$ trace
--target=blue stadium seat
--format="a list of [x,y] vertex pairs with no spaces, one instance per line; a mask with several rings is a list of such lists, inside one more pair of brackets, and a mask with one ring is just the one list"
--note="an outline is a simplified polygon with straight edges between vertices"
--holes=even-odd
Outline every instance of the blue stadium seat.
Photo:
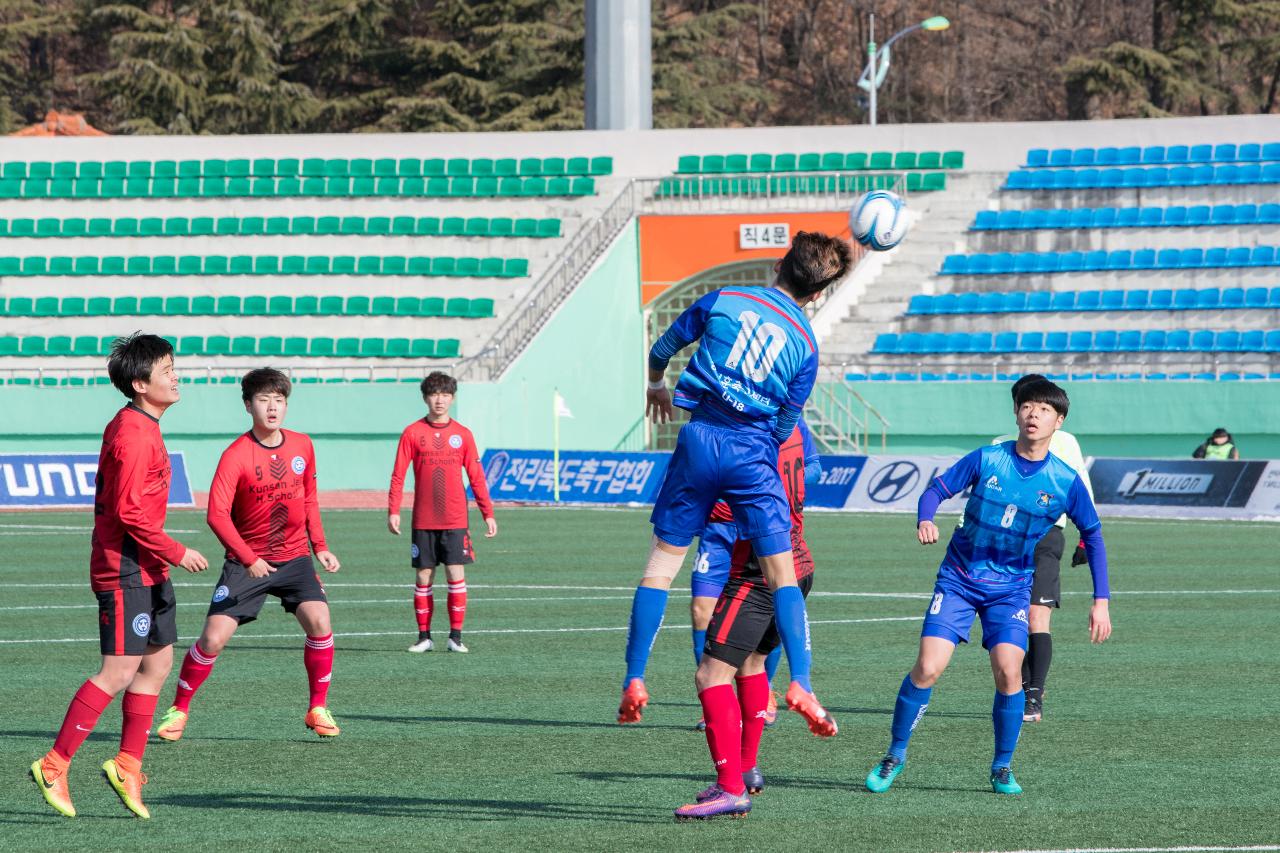
[[1233,205],[1227,204],[1214,206],[1211,211],[1210,225],[1227,225],[1234,224],[1235,220],[1235,209]]
[[872,349],[872,353],[891,354],[898,352],[899,336],[893,333],[881,333],[876,338]]
[[1236,144],[1218,144],[1214,149],[1213,160],[1220,162],[1234,162],[1236,159],[1237,149]]
[[1202,266],[1210,268],[1226,266],[1228,258],[1228,250],[1224,247],[1213,247],[1204,251]]
[[1260,224],[1280,224],[1280,204],[1272,203],[1267,203],[1259,206],[1258,209],[1257,222]]
[[1263,308],[1267,307],[1268,292],[1265,287],[1256,287],[1246,290],[1244,298],[1244,307],[1249,308]]
[[1169,227],[1178,227],[1186,224],[1187,214],[1187,208],[1179,205],[1177,206],[1171,206],[1163,210],[1163,216],[1162,225]]
[[[1070,149],[1054,149],[1050,152],[1046,152],[1046,164],[1053,167],[1058,168],[1068,167],[1072,165],[1073,151]],[[1029,153],[1029,162],[1030,160],[1030,151]]]
[[[1147,309],[1149,305],[1150,295],[1149,291],[1145,289],[1135,289],[1127,291],[1107,291],[1108,294],[1114,292],[1123,294],[1123,308],[1126,310],[1143,310]],[[1104,307],[1106,307],[1106,300],[1104,294]]]
[[1009,229],[1015,229],[1020,227],[1023,213],[1021,210],[1000,210],[997,215],[997,224],[995,227],[1002,230]]
[[1093,212],[1090,227],[1095,228],[1104,228],[1113,227],[1117,221],[1118,212],[1116,208],[1108,207],[1094,209]]
[[1101,170],[1099,178],[1098,186],[1102,188],[1120,188],[1124,186],[1124,170],[1115,168]]
[[1192,334],[1189,349],[1192,351],[1211,351],[1213,347],[1215,337],[1213,331],[1203,330],[1198,330]]
[[1073,291],[1062,291],[1052,294],[1052,300],[1050,310],[1055,311],[1071,311],[1075,309],[1077,292]]
[[1263,145],[1261,151],[1261,159],[1269,161],[1274,160],[1280,160],[1280,142],[1272,142]]
[[1107,268],[1107,252],[1102,250],[1096,250],[1085,253],[1082,269],[1085,271],[1100,271]]
[[1188,146],[1184,145],[1173,145],[1166,148],[1164,162],[1170,164],[1188,162]]
[[1139,225],[1142,227],[1159,227],[1163,225],[1163,221],[1164,209],[1159,207],[1144,207],[1139,209]]
[[1070,222],[1071,210],[1063,208],[1057,208],[1040,211],[1044,214],[1043,224],[1039,227],[1051,229],[1061,229],[1070,227]]
[[1141,149],[1136,146],[1130,146],[1119,149],[1117,162],[1121,165],[1134,165],[1139,163],[1141,159]]
[[1196,301],[1195,308],[1202,310],[1213,309],[1218,308],[1221,300],[1221,291],[1215,287],[1213,288],[1207,288],[1196,291]]
[[1092,208],[1085,207],[1076,209],[1070,211],[1070,228],[1081,229],[1092,227],[1092,220],[1094,213]]
[[1275,309],[1280,308],[1280,287],[1272,287],[1269,292],[1268,303],[1268,307]]
[[1032,177],[1033,173],[1028,171],[1016,171],[1010,173],[1006,184],[1006,189],[1013,190],[1024,190],[1031,189],[1032,185]]
[[1050,310],[1052,294],[1046,291],[1033,291],[1027,295],[1026,311],[1033,312],[1042,312]]
[[1027,151],[1026,165],[1029,167],[1042,167],[1048,165],[1050,155],[1048,150],[1044,149],[1031,149]]
[[1103,352],[1114,352],[1117,348],[1118,333],[1115,331],[1106,330],[1095,333],[1092,347],[1094,351]]
[[1240,204],[1235,206],[1235,222],[1239,225],[1251,225],[1257,223],[1257,205],[1253,204]]
[[1031,173],[1030,184],[1030,188],[1034,190],[1046,190],[1053,189],[1055,178],[1058,173],[1058,170],[1041,170]]
[[1190,310],[1195,309],[1198,303],[1198,292],[1191,289],[1180,289],[1173,292],[1173,303],[1172,308],[1176,310]]
[[920,294],[910,297],[908,308],[906,314],[928,314],[933,313],[932,306],[933,298],[932,296]]
[[1250,264],[1250,259],[1251,251],[1246,247],[1236,247],[1228,250],[1226,254],[1225,266],[1235,267],[1246,266]]
[[969,351],[970,345],[970,335],[965,332],[956,332],[945,335],[945,340],[942,351],[949,353],[964,353]]
[[919,354],[923,352],[925,341],[924,335],[919,333],[906,333],[900,336],[898,343],[898,352],[908,354]]
[[945,275],[952,275],[963,274],[967,271],[968,261],[968,256],[956,254],[946,256],[940,270],[940,274]]
[[1055,353],[1061,353],[1067,350],[1069,336],[1067,332],[1059,332],[1046,332],[1044,342],[1044,348],[1046,352]]
[[1146,186],[1146,177],[1145,170],[1138,168],[1127,168],[1123,170],[1123,186],[1127,188],[1140,188]]
[[991,353],[993,344],[993,337],[991,333],[987,332],[981,333],[974,333],[970,335],[970,351],[977,353]]
[[1258,246],[1253,249],[1249,263],[1252,266],[1271,266],[1276,264],[1276,247],[1272,246]]
[[1202,249],[1193,248],[1180,250],[1178,264],[1178,268],[1199,268],[1204,266],[1204,252]]
[[1152,352],[1163,351],[1165,347],[1167,335],[1165,330],[1157,329],[1150,329],[1142,333],[1141,344],[1141,350],[1145,352]]
[[1018,352],[1044,352],[1044,333],[1038,332],[1026,332],[1020,336],[1018,348]]
[[1119,161],[1119,153],[1117,148],[1113,147],[1104,147],[1097,150],[1096,163],[1101,166],[1107,166],[1116,165]]
[[991,274],[1007,274],[1012,272],[1014,260],[1011,253],[1004,252],[989,254],[991,265]]
[[1164,146],[1148,146],[1142,150],[1142,163],[1147,164],[1163,164],[1165,161],[1165,150]]
[[1028,297],[1025,292],[1018,291],[1005,294],[1005,298],[1003,308],[1003,312],[1022,312],[1027,310],[1027,301]]
[[1280,330],[1272,330],[1265,333],[1264,351],[1269,352],[1280,352]]
[[1261,330],[1250,330],[1242,333],[1240,339],[1239,350],[1246,352],[1260,352],[1264,350],[1265,346],[1265,333]]
[[1122,290],[1109,290],[1101,292],[1100,310],[1109,311],[1124,310],[1126,292]]
[[1259,179],[1261,183],[1280,183],[1280,163],[1271,163],[1264,166],[1261,171]]
[[948,293],[939,295],[933,298],[933,313],[942,313],[946,314],[957,313],[959,300],[959,295],[952,293]]
[[1070,165],[1074,167],[1086,167],[1094,165],[1096,161],[1096,152],[1094,148],[1090,147],[1076,148],[1071,153]]
[[946,352],[947,336],[943,333],[936,332],[925,334],[922,342],[920,351],[925,354],[937,354]]
[[1213,346],[1214,351],[1223,352],[1236,352],[1240,351],[1241,339],[1240,332],[1233,330],[1224,330],[1216,333]]
[[1077,292],[1075,301],[1074,310],[1079,311],[1089,311],[1100,310],[1102,293],[1097,290],[1086,290]]
[[1118,209],[1115,223],[1115,227],[1137,227],[1140,223],[1140,215],[1139,208],[1128,207]]
[[960,313],[965,314],[974,313],[979,310],[980,300],[980,294],[973,292],[958,294],[958,301],[956,305],[956,313]]
[[1005,294],[1001,292],[987,292],[979,295],[978,303],[976,309],[977,313],[1002,313],[1006,311],[1005,304]]
[[1174,330],[1169,332],[1166,338],[1165,347],[1165,351],[1173,351],[1184,352],[1188,350],[1190,346],[1190,333],[1186,330]]
[[1101,184],[1101,170],[1090,168],[1078,170],[1076,177],[1076,189],[1098,188]]
[[1210,223],[1212,216],[1212,209],[1206,205],[1197,205],[1187,208],[1186,225],[1191,226],[1202,226]]
[[1212,183],[1216,185],[1225,185],[1238,183],[1239,172],[1237,167],[1233,165],[1222,165],[1213,169]]
[[1143,270],[1154,269],[1156,266],[1156,251],[1152,249],[1144,249],[1134,251],[1131,265],[1133,269]]
[[979,255],[967,256],[967,270],[961,271],[970,274],[979,275],[991,273],[992,267],[991,256],[987,254],[977,254]]
[[1213,182],[1215,174],[1214,167],[1207,165],[1191,166],[1191,175],[1187,185],[1196,186],[1207,185]]
[[1031,209],[1023,212],[1019,227],[1025,229],[1043,229],[1047,226],[1049,215],[1049,211],[1042,209]]
[[1212,145],[1204,144],[1191,146],[1188,155],[1188,162],[1193,163],[1204,163],[1209,162],[1212,158]]
[[[1031,274],[1037,271],[1038,253],[1028,253],[1015,253],[1013,256],[1013,272],[1017,274]],[[1053,253],[1055,258],[1055,267],[1056,265],[1056,253]]]
[[1238,167],[1235,183],[1242,184],[1256,184],[1261,182],[1261,178],[1262,168],[1260,164],[1254,163],[1248,163]]
[[898,382],[911,382],[918,381],[919,378],[916,374],[907,372],[897,372],[893,374],[893,381]]
[[1056,190],[1065,190],[1077,188],[1077,172],[1069,169],[1064,170],[1058,170],[1051,173],[1051,180],[1047,187]]
[[1128,250],[1117,250],[1110,252],[1107,256],[1106,269],[1111,270],[1126,270],[1131,268],[1132,264],[1132,253]]
[[1076,353],[1091,351],[1093,344],[1093,333],[1089,331],[1072,331],[1069,336],[1067,346],[1067,351]]
[[1240,144],[1237,151],[1237,160],[1242,161],[1256,161],[1261,159],[1261,146],[1256,143]]
[[1138,351],[1141,346],[1141,332],[1137,330],[1124,330],[1119,333],[1117,341],[1117,351]]
[[998,227],[998,212],[987,210],[977,212],[971,230],[989,230]]

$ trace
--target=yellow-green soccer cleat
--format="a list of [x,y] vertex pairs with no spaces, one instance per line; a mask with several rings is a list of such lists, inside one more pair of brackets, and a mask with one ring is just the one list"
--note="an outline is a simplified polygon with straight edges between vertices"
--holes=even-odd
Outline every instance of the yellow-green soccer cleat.
[[305,725],[322,738],[335,737],[340,734],[340,730],[329,710],[322,706],[317,706],[309,711],[305,719]]
[[142,801],[141,794],[142,786],[148,782],[146,775],[140,771],[131,773],[122,769],[115,759],[110,759],[102,764],[102,769],[108,782],[120,798],[125,807],[141,819],[150,819],[149,811]]
[[74,817],[77,813],[70,799],[67,775],[65,770],[50,781],[45,775],[43,758],[35,761],[30,768],[32,777],[47,803],[55,810],[66,817]]
[[188,713],[180,710],[172,705],[163,715],[155,731],[158,738],[166,741],[175,742],[181,739],[188,721]]

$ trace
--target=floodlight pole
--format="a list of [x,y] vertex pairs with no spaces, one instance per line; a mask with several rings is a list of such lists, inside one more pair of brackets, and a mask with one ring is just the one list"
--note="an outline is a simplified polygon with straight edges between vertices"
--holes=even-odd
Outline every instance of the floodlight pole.
[[874,127],[877,123],[877,88],[876,82],[877,66],[876,57],[877,51],[874,33],[874,13],[870,13],[869,18],[869,38],[868,45],[869,79],[871,84],[869,94],[869,107],[870,125]]
[[[888,50],[892,44],[901,38],[918,30],[935,31],[949,28],[950,23],[945,17],[935,16],[898,32],[877,48],[874,32],[874,13],[870,13],[869,18],[868,64],[865,72],[869,101],[869,124],[874,127],[877,123],[877,94],[879,82],[877,78],[880,65],[878,58],[880,52],[886,52],[886,64],[889,60]],[[887,72],[888,66],[884,66]]]

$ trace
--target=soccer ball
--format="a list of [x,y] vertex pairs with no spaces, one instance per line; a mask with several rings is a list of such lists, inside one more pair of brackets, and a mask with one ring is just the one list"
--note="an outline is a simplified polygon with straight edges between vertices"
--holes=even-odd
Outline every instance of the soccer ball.
[[850,211],[850,226],[853,237],[860,243],[875,251],[887,251],[897,246],[909,230],[910,218],[906,211],[906,201],[896,194],[886,190],[875,190],[862,195]]

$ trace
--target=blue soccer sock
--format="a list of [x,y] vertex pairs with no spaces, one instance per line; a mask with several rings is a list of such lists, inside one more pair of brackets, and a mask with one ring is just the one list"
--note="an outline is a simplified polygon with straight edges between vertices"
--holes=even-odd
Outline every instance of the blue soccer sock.
[[704,649],[707,631],[694,628],[692,630],[692,641],[693,653],[695,660],[695,665],[700,664]]
[[995,746],[992,769],[1009,766],[1016,747],[1023,721],[1025,694],[1020,690],[1013,694],[1006,695],[997,691],[994,696],[992,712]]
[[767,657],[765,661],[765,670],[767,681],[772,682],[779,666],[782,652],[782,648],[779,644]]
[[634,678],[643,678],[651,649],[662,623],[668,596],[667,590],[641,586],[636,589],[633,600],[625,654],[626,666],[626,675],[623,682],[623,690]]
[[920,688],[915,685],[908,674],[903,680],[896,700],[891,728],[891,743],[887,753],[905,762],[907,746],[912,733],[922,717],[929,704],[932,688]]
[[798,586],[785,586],[774,591],[775,623],[781,636],[782,644],[787,656],[792,681],[799,683],[804,690],[812,692],[810,684],[811,660],[809,629],[804,598]]

